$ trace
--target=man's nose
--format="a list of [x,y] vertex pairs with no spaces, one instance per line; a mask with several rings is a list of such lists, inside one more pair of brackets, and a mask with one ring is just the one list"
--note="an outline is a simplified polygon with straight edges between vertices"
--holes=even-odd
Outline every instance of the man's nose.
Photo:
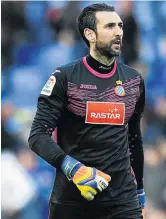
[[115,36],[119,36],[122,37],[123,35],[123,29],[118,26],[115,28]]

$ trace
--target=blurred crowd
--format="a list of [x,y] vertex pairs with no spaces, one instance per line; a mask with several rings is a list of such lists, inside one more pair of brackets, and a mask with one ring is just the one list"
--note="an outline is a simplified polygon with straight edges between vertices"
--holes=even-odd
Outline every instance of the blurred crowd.
[[[47,219],[49,194],[52,188],[55,175],[55,169],[50,166],[44,161],[29,150],[27,140],[33,118],[36,108],[37,98],[41,89],[50,75],[57,67],[70,62],[87,54],[88,50],[82,41],[78,33],[76,26],[76,18],[81,9],[87,5],[92,3],[92,1],[10,1],[1,1],[1,73],[1,96],[2,102],[1,117],[2,125],[1,129],[2,145],[1,159],[2,167],[2,175],[1,185],[2,197],[1,202],[2,206],[2,219]],[[145,190],[147,195],[146,219],[166,219],[166,60],[166,2],[162,1],[158,2],[142,1],[131,2],[109,1],[105,2],[114,6],[123,19],[124,25],[123,53],[119,60],[137,69],[144,76],[146,87],[146,106],[144,116],[142,122],[142,129],[144,145],[145,164],[144,177]]]

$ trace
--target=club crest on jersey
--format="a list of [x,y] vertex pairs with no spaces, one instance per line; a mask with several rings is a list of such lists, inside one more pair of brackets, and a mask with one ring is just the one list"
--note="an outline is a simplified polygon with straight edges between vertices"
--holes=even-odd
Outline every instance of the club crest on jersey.
[[123,86],[122,85],[122,81],[118,80],[119,81],[116,81],[117,86],[115,87],[115,91],[116,95],[121,96],[125,96],[125,91]]
[[41,92],[41,94],[48,96],[50,96],[54,87],[55,83],[56,83],[56,79],[55,76],[52,75],[48,80],[44,86]]

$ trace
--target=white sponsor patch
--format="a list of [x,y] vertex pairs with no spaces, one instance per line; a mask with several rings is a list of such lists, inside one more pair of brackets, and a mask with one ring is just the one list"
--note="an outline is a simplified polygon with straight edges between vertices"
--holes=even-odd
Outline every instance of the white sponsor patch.
[[41,94],[48,96],[50,96],[54,87],[55,83],[56,83],[56,79],[55,76],[52,75],[48,80],[44,86],[41,92]]

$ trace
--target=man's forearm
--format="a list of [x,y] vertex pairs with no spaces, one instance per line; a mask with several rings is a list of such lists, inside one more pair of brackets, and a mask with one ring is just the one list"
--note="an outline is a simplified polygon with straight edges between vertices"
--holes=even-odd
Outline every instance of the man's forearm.
[[45,134],[35,134],[37,135],[30,136],[28,140],[29,142],[29,146],[31,149],[33,151],[39,156],[49,163],[51,165],[57,168],[60,168],[62,162],[66,155],[64,151],[53,141],[49,135]]
[[140,127],[140,122],[135,120],[135,122],[131,124],[130,123],[129,141],[129,146],[131,157],[131,165],[134,172],[137,183],[137,189],[142,189],[143,187],[143,178],[144,160],[143,145],[141,132]]

